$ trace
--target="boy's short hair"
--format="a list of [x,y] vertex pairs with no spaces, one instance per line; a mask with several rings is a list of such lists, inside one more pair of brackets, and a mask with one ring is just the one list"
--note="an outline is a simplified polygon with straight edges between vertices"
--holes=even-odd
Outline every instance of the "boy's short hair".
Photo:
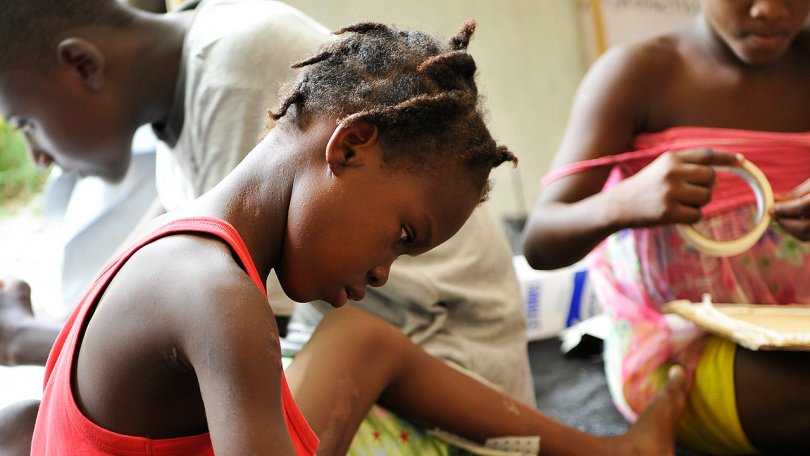
[[54,65],[53,46],[66,32],[80,27],[93,26],[101,26],[115,28],[125,27],[132,22],[134,16],[122,5],[115,0],[4,0],[0,6],[0,72],[16,69],[30,69],[47,71]]

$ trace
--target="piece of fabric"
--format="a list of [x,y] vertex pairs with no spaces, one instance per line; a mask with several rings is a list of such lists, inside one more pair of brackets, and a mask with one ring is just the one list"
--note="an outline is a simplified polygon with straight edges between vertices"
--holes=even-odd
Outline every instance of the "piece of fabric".
[[[570,164],[552,171],[543,177],[543,186],[574,173],[601,166],[613,166],[613,170],[606,184],[607,189],[619,181],[638,172],[664,152],[707,148],[730,153],[741,153],[763,171],[768,178],[775,194],[787,193],[810,176],[810,162],[804,154],[810,145],[810,133],[780,133],[697,127],[676,127],[657,133],[640,134],[635,140],[631,151]],[[718,173],[712,201],[702,208],[704,215],[713,215],[726,210],[755,202],[755,196],[740,179],[727,173]]]
[[689,394],[684,412],[678,425],[678,438],[680,443],[687,447],[704,454],[721,455],[747,455],[759,454],[746,437],[739,420],[735,397],[734,369],[736,345],[733,341],[716,336],[709,336],[703,354],[695,372],[695,379]]
[[[661,311],[664,304],[677,298],[700,302],[703,293],[710,293],[714,302],[762,304],[810,303],[810,266],[808,245],[787,234],[777,225],[772,225],[754,247],[739,255],[723,258],[704,255],[687,244],[673,225],[649,228],[624,229],[608,237],[590,255],[590,274],[596,294],[613,322],[611,333],[605,342],[605,369],[612,396],[619,410],[631,421],[651,401],[660,386],[660,366],[676,363],[684,365],[690,378],[696,369],[705,345],[705,334],[696,326],[674,315],[665,315]],[[709,147],[718,150],[742,153],[765,173],[777,193],[786,193],[810,177],[810,133],[774,133],[724,129],[683,127],[638,136],[631,152],[566,167],[551,173],[554,179],[595,166],[614,166],[604,188],[609,189],[640,170],[664,151]],[[697,229],[714,239],[728,239],[740,237],[752,228],[757,217],[754,194],[741,179],[734,180],[719,173],[713,199],[704,212],[704,219],[696,225]]]
[[361,423],[349,449],[348,456],[410,456],[445,456],[449,454],[451,448],[447,444],[429,434],[423,429],[399,417],[390,411],[375,404]]
[[[247,249],[238,233],[232,226],[223,220],[209,217],[195,217],[171,221],[135,245],[108,266],[98,278],[69,319],[57,339],[46,364],[44,392],[36,422],[32,444],[32,455],[150,455],[154,454],[175,455],[214,455],[209,433],[171,439],[153,439],[119,434],[100,427],[84,416],[76,404],[71,385],[71,372],[74,366],[77,344],[101,294],[126,261],[141,247],[162,237],[180,233],[206,233],[219,237],[229,245],[256,286],[266,295],[266,291]],[[318,440],[295,403],[282,372],[282,402],[291,439],[298,455],[312,455],[317,450]]]
[[268,120],[267,110],[277,104],[281,84],[296,75],[290,65],[311,55],[319,45],[330,37],[329,30],[303,13],[283,3],[269,0],[203,0],[196,8],[184,42],[182,62],[174,103],[165,125],[155,126],[160,142],[157,149],[157,188],[162,205],[168,210],[184,205],[211,188],[229,173],[258,142]]

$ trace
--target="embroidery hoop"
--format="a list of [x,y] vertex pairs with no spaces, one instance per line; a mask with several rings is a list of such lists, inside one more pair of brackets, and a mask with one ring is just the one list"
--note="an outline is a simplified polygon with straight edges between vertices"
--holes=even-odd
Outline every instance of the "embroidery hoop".
[[763,235],[771,221],[769,211],[774,202],[773,191],[764,173],[750,161],[744,158],[740,167],[717,166],[713,168],[719,172],[727,172],[735,174],[745,180],[755,194],[757,207],[757,223],[753,229],[741,237],[729,240],[717,240],[709,238],[698,231],[691,225],[678,225],[677,227],[681,235],[691,246],[708,255],[725,257],[739,254],[751,248]]
[[810,321],[810,305],[796,305],[724,304],[712,302],[711,295],[704,293],[702,302],[696,303],[686,300],[671,301],[665,305],[664,311],[678,315],[708,331],[732,341],[751,350],[771,350],[810,351],[810,333],[807,329]]

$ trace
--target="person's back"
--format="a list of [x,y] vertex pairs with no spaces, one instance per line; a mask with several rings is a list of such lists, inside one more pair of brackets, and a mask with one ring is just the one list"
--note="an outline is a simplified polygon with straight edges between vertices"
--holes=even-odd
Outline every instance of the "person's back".
[[[692,393],[693,409],[681,423],[681,438],[691,445],[708,452],[747,452],[753,445],[763,450],[807,447],[807,440],[774,424],[779,413],[807,411],[808,399],[797,385],[803,376],[801,355],[792,361],[798,370],[783,375],[773,373],[774,366],[786,366],[789,355],[749,352],[714,337],[707,340],[695,327],[660,313],[664,303],[675,298],[699,301],[702,293],[710,292],[716,302],[779,303],[810,303],[810,289],[802,278],[810,272],[806,246],[795,239],[807,239],[803,219],[802,183],[810,176],[810,85],[810,31],[804,27],[810,2],[723,2],[704,0],[704,12],[686,28],[669,35],[611,50],[595,64],[583,81],[575,101],[569,125],[527,228],[524,248],[528,261],[537,268],[551,268],[573,263],[595,249],[589,259],[598,294],[615,325],[606,343],[606,371],[614,398],[621,411],[632,418],[658,387],[660,370],[671,362],[681,363],[698,376]],[[714,237],[727,239],[742,236],[756,217],[754,198],[744,184],[713,172],[712,165],[739,166],[738,152],[764,170],[778,194],[792,194],[774,208],[779,227],[773,227],[751,251],[731,258],[711,258],[685,244],[673,224],[699,222],[699,228]],[[758,400],[760,382],[773,382],[783,394],[764,405]],[[706,414],[695,402],[708,396],[715,414]],[[715,381],[722,393],[702,386]]]
[[167,118],[153,124],[161,142],[158,148],[157,185],[163,207],[169,210],[182,206],[210,189],[234,168],[259,140],[264,128],[263,119],[269,107],[276,103],[278,91],[282,83],[293,75],[292,63],[303,58],[330,37],[329,30],[301,12],[283,3],[271,0],[251,0],[236,2],[221,0],[204,0],[192,10],[181,14],[193,15],[184,39],[179,75]]

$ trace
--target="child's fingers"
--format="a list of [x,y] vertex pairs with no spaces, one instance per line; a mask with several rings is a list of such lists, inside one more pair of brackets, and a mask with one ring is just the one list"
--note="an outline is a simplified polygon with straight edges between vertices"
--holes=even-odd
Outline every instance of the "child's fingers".
[[700,149],[690,149],[678,152],[681,159],[686,163],[715,166],[738,166],[742,163],[743,157],[741,154],[718,151],[710,148],[704,148]]
[[779,218],[778,221],[784,230],[794,237],[803,241],[807,241],[810,240],[810,219],[802,218]]
[[668,373],[668,380],[666,386],[667,390],[671,392],[685,392],[686,382],[686,375],[685,371],[683,367],[679,365],[674,365],[669,368]]
[[810,193],[810,179],[806,179],[803,183],[796,187],[787,194],[774,195],[775,201],[784,201],[803,196]]
[[712,181],[706,182],[695,182],[689,181],[678,190],[677,198],[679,203],[687,206],[700,207],[704,206],[710,202],[712,197]]
[[774,203],[771,210],[771,214],[772,216],[780,219],[785,218],[793,219],[810,218],[810,193],[797,197],[793,197],[789,199],[783,199]]
[[668,379],[663,392],[664,396],[668,398],[672,408],[671,413],[675,423],[682,414],[686,404],[687,388],[686,373],[683,367],[679,365],[672,365],[668,371]]
[[709,188],[713,187],[716,179],[716,172],[712,166],[689,163],[681,164],[682,174],[685,181],[691,184]]
[[[770,213],[787,232],[798,239],[805,241],[810,240],[810,193],[807,189],[802,192],[800,189],[807,186],[807,181],[795,189],[790,195],[782,195],[775,202],[770,211]],[[797,196],[793,196],[794,192],[800,194]]]

